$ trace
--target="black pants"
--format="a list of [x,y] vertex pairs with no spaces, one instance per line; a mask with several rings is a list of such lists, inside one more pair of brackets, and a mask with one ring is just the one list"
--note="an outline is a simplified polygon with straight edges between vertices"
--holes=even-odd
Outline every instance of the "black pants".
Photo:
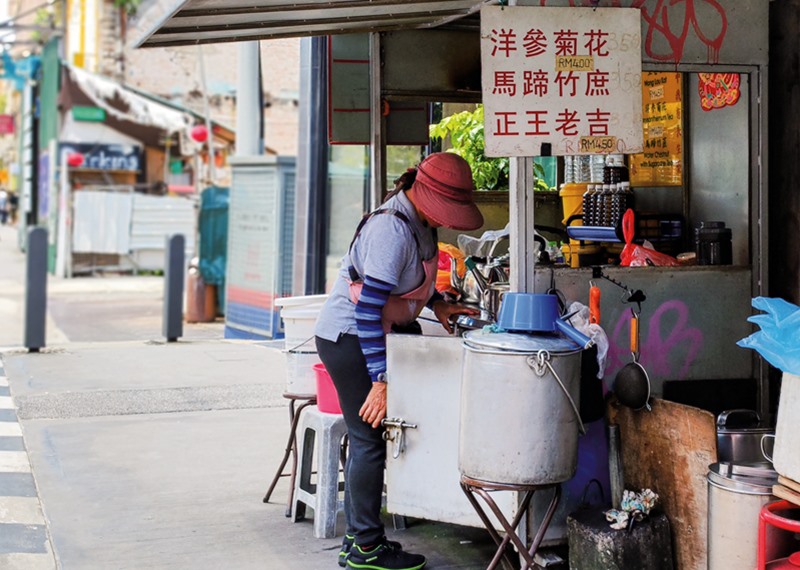
[[349,444],[349,453],[345,469],[345,513],[347,533],[355,536],[357,545],[372,545],[384,536],[384,526],[380,517],[386,455],[386,444],[382,437],[384,431],[382,427],[375,429],[361,419],[359,411],[372,387],[372,382],[368,374],[366,363],[357,335],[341,335],[336,343],[316,337],[316,343],[318,354],[334,383],[348,430]]

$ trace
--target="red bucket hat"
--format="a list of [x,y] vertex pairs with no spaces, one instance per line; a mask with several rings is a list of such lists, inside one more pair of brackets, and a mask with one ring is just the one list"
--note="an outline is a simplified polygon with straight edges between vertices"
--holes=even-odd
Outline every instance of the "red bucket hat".
[[445,227],[457,230],[475,230],[483,225],[483,216],[474,202],[474,186],[470,167],[466,160],[453,153],[441,152],[431,154],[419,164],[414,185],[414,202],[429,219]]

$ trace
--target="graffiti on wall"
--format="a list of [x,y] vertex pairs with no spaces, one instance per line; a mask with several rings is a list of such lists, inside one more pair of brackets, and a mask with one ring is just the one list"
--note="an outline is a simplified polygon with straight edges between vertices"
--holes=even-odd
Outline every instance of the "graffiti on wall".
[[[681,61],[687,41],[691,34],[708,48],[708,63],[718,63],[720,51],[724,42],[728,26],[727,14],[720,1],[714,0],[612,0],[603,6],[639,8],[645,25],[643,37],[645,52],[652,60],[677,63]],[[569,4],[573,7],[592,7],[598,3],[592,0],[570,0]],[[540,0],[540,5],[545,7],[549,4],[548,0]]]
[[[704,336],[700,329],[690,326],[690,311],[686,304],[679,300],[670,300],[663,303],[650,315],[645,314],[639,315],[646,324],[647,335],[639,340],[640,362],[652,377],[671,379],[687,379],[691,366],[703,348]],[[631,360],[629,339],[631,314],[627,309],[619,318],[609,339],[610,344],[606,369],[606,377],[613,377],[619,369]]]

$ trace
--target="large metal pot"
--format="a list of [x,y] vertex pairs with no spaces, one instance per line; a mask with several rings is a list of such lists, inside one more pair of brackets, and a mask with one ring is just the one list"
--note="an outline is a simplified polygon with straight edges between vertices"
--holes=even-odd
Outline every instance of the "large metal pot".
[[462,379],[459,442],[459,469],[463,476],[485,482],[527,485],[541,485],[562,482],[571,479],[576,470],[578,433],[582,428],[578,410],[580,390],[580,348],[571,340],[554,335],[533,335],[506,333],[490,333],[480,330],[464,334],[464,361]]
[[772,435],[776,431],[762,426],[760,416],[753,410],[738,409],[721,412],[717,420],[717,453],[719,462],[752,463],[762,463],[770,460],[764,456],[763,449],[771,456],[774,439],[770,438],[764,441],[764,445],[762,449],[762,439],[764,435]]
[[[777,482],[777,473],[766,464],[744,464],[716,463],[709,466],[708,481],[708,570],[755,569],[757,555],[756,540],[758,533],[759,514],[763,505],[775,499],[772,495],[772,485]],[[773,546],[778,551],[782,550],[784,544]]]

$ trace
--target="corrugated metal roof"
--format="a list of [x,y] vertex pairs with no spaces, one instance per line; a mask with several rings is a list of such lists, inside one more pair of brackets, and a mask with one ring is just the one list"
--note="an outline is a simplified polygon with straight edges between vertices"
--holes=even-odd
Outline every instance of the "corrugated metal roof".
[[474,13],[484,4],[496,4],[497,0],[297,0],[290,2],[286,0],[149,0],[141,5],[130,32],[135,47],[157,47],[292,37],[393,30],[407,28],[423,28],[440,26]]

